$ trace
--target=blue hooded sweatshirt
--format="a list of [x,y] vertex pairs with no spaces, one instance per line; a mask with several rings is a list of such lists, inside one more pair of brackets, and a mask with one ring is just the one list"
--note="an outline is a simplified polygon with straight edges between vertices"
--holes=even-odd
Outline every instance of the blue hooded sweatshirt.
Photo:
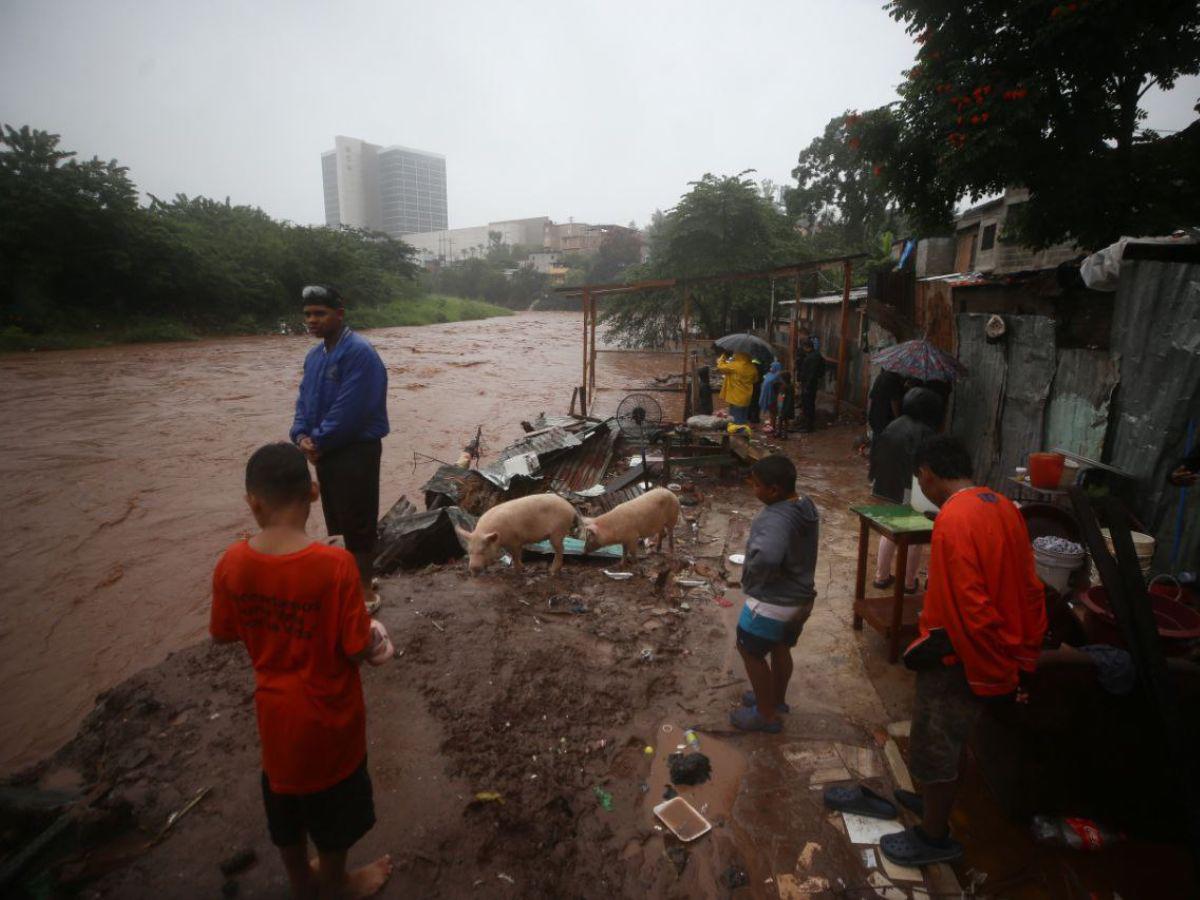
[[320,451],[327,452],[355,442],[380,439],[390,433],[386,409],[387,377],[386,369],[373,345],[346,326],[333,349],[327,350],[322,340],[306,355],[290,438],[294,443],[302,434],[310,437]]
[[776,361],[771,364],[769,371],[762,381],[759,398],[759,410],[771,410],[775,408],[778,391],[781,385],[780,376],[782,365]]

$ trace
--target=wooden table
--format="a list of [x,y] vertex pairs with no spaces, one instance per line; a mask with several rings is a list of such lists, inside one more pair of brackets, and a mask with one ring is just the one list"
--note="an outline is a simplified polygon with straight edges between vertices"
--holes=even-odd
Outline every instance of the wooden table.
[[[900,657],[901,633],[906,626],[916,626],[920,600],[917,595],[905,596],[906,567],[909,546],[931,543],[933,522],[908,505],[869,505],[850,508],[858,516],[860,525],[853,622],[854,630],[861,630],[865,620],[889,639],[889,662],[895,663]],[[867,597],[865,593],[869,536],[872,530],[897,544],[895,583],[891,595]]]

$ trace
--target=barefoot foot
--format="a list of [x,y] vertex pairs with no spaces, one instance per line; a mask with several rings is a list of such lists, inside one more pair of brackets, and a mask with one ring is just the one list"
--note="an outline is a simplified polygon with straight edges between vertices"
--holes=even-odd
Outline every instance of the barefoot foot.
[[392,873],[393,863],[390,855],[386,854],[378,859],[348,874],[346,884],[344,896],[357,900],[373,896],[382,888]]

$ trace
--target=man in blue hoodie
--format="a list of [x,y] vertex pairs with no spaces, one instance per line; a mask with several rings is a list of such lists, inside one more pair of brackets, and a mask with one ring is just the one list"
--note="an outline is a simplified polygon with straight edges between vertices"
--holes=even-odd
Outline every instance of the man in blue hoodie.
[[329,535],[343,535],[346,547],[355,557],[369,612],[378,606],[378,597],[372,589],[373,565],[379,509],[381,440],[390,431],[386,412],[387,370],[371,344],[346,326],[343,299],[335,289],[326,285],[309,285],[302,290],[303,312],[308,332],[323,341],[306,354],[290,437],[315,466],[320,489],[321,505]]
[[785,693],[793,670],[791,653],[812,610],[816,594],[814,579],[818,542],[818,512],[810,499],[798,497],[795,489],[796,469],[789,459],[779,455],[762,458],[752,467],[750,481],[757,498],[766,506],[753,521],[747,541],[741,586],[746,598],[737,627],[737,648],[745,665],[753,690],[744,694],[741,708],[731,714],[731,723],[740,730],[778,733],[783,729],[779,714],[790,712]]

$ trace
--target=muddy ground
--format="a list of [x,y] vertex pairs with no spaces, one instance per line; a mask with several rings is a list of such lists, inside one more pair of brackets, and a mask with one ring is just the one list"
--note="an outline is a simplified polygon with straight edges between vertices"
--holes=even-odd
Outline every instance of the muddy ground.
[[[878,857],[849,842],[842,820],[821,808],[821,785],[854,776],[887,791],[893,784],[883,753],[889,723],[907,718],[912,682],[902,667],[887,665],[881,637],[849,627],[857,525],[847,507],[866,498],[864,464],[850,452],[853,429],[838,428],[786,442],[801,471],[800,490],[812,496],[822,515],[817,607],[795,652],[796,670],[787,698],[794,709],[781,736],[731,734],[726,719],[747,685],[731,644],[740,598],[727,554],[741,550],[757,501],[739,480],[696,479],[705,501],[684,511],[699,527],[680,524],[675,567],[653,553],[638,563],[632,581],[612,582],[597,564],[570,560],[558,580],[537,560],[520,576],[499,569],[472,580],[462,564],[401,574],[383,581],[381,614],[400,653],[383,668],[364,667],[369,749],[378,825],[352,852],[352,864],[389,851],[397,864],[385,897],[689,897],[920,896],[921,873],[884,871]],[[267,837],[261,802],[252,674],[241,648],[201,645],[180,652],[105,693],[72,742],[18,780],[24,785],[82,795],[64,835],[27,870],[23,887],[31,896],[76,893],[95,897],[286,896],[285,877]],[[970,848],[964,865],[932,875],[939,891],[980,869],[998,887],[1029,868],[1019,829],[1009,829],[998,846],[985,797],[976,797],[954,824]],[[678,789],[714,825],[710,833],[687,845],[661,830],[651,810],[665,792],[667,762],[692,727],[713,767],[712,782]],[[1066,896],[1044,881],[997,891],[994,896]],[[249,849],[258,860],[227,880],[220,862]],[[674,584],[679,569],[712,585],[690,590]],[[169,817],[202,792],[204,796],[167,831]],[[28,826],[3,836],[9,848],[28,835]]]

